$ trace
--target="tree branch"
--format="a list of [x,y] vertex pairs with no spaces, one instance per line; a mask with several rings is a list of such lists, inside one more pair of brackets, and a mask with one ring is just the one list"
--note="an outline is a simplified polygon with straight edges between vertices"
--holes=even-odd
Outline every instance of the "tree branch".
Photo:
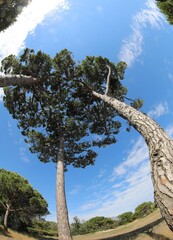
[[105,95],[108,95],[110,85],[110,81],[111,69],[109,65],[106,65],[109,71],[107,77],[107,81],[106,88]]
[[19,75],[0,75],[0,87],[15,86],[21,84],[32,84],[34,82],[39,81],[39,79],[37,79],[31,76]]
[[1,201],[0,202],[5,209],[7,209],[6,205]]

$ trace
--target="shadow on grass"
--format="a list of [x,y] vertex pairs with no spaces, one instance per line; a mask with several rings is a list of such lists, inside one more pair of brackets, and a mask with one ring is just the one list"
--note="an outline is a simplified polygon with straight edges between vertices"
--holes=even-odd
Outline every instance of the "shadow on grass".
[[156,240],[171,240],[171,239],[164,236],[160,234],[158,234],[151,232],[147,232],[147,234],[151,237]]
[[162,236],[162,238],[155,238],[153,239],[162,240],[172,240],[168,238],[163,237],[165,236],[155,234],[150,232],[151,229],[155,226],[162,222],[164,220],[161,218],[157,220],[156,221],[135,230],[127,233],[118,235],[113,237],[110,237],[100,238],[100,240],[131,240],[138,236],[137,235],[141,233],[145,233],[149,235],[150,233],[156,235],[158,236],[156,237]]

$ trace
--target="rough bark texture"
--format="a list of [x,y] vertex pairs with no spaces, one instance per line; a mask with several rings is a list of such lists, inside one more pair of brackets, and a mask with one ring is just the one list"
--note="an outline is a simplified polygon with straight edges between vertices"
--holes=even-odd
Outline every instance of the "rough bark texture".
[[97,92],[93,91],[94,96],[101,99],[109,104],[114,107],[121,117],[129,121],[129,122],[144,138],[147,145],[149,149],[149,153],[151,165],[151,170],[154,189],[154,194],[155,200],[157,204],[161,211],[163,217],[167,223],[170,229],[173,231],[173,141],[167,134],[156,122],[146,115],[126,104],[108,96],[99,94]]
[[68,215],[66,200],[65,194],[64,177],[64,162],[63,164],[64,156],[64,141],[62,137],[60,144],[59,152],[58,157],[57,165],[56,188],[56,195],[57,213],[58,231],[59,236],[59,240],[72,240],[72,236],[71,235],[69,222]]
[[20,75],[14,75],[16,76],[10,75],[0,75],[0,87],[1,87],[14,86],[22,84],[28,84],[35,83],[36,81],[40,81],[32,77]]

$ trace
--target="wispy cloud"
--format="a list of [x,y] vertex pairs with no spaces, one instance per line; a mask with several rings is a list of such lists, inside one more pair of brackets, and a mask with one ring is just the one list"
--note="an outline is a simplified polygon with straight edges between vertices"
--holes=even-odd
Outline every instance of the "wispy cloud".
[[117,166],[114,168],[112,176],[112,181],[119,177],[120,176],[125,174],[130,171],[129,170],[137,167],[144,161],[148,158],[148,149],[142,137],[140,137],[133,146],[127,157],[125,161],[117,167]]
[[159,103],[159,104],[155,106],[155,108],[148,112],[148,115],[151,117],[161,117],[159,116],[164,115],[168,113],[169,111],[167,102],[163,102],[165,103]]
[[44,21],[45,17],[53,11],[58,10],[60,11],[68,9],[68,2],[65,0],[51,0],[47,1],[37,0],[32,0],[31,2],[23,11],[19,16],[16,22],[6,30],[5,31],[0,33],[0,57],[1,61],[2,59],[10,54],[14,54],[17,55],[20,51],[22,49],[25,47],[25,40],[27,36],[29,33],[33,33],[36,26]]
[[119,58],[121,61],[125,61],[128,65],[130,67],[141,53],[142,53],[143,41],[144,43],[143,29],[150,25],[151,27],[159,29],[162,25],[164,21],[164,17],[163,16],[158,9],[156,5],[154,0],[147,0],[146,5],[145,3],[145,8],[141,10],[134,16],[133,17],[131,28],[132,28],[132,32],[130,36],[126,39],[123,42],[123,44],[119,54]]
[[[95,216],[101,216],[114,217],[124,212],[128,211],[132,211],[141,203],[145,201],[153,201],[153,189],[150,172],[150,166],[149,161],[146,161],[141,164],[139,168],[134,171],[129,170],[128,174],[124,175],[121,180],[121,187],[114,188],[115,185],[109,188],[109,192],[103,194],[102,198],[97,198],[96,201],[92,200],[87,203],[82,205],[79,210],[78,213],[79,218],[84,219],[88,219]],[[77,213],[77,211],[74,212]],[[82,214],[81,212],[82,209]]]
[[27,155],[27,151],[25,147],[19,147],[19,150],[22,161],[26,162],[24,163],[29,163],[30,161],[30,160]]
[[173,138],[173,125],[169,125],[166,129],[166,133],[167,132],[169,136]]
[[78,194],[81,188],[79,185],[76,185],[76,187],[75,185],[69,193],[69,195],[73,195],[73,196]]
[[[129,211],[133,211],[140,204],[145,201],[153,201],[154,194],[153,190],[153,186],[151,178],[151,170],[149,158],[148,148],[142,137],[139,137],[134,141],[130,143],[130,149],[125,156],[123,161],[114,167],[111,174],[104,175],[99,178],[96,175],[95,183],[91,187],[90,192],[90,196],[86,202],[73,211],[79,218],[85,220],[91,218],[95,216],[101,216],[114,217],[124,212]],[[160,116],[169,110],[168,109],[167,104],[160,104],[153,110],[155,115]],[[171,136],[173,136],[173,123],[164,130]],[[166,107],[161,108],[162,105]]]
[[111,174],[109,174],[105,181],[105,175],[101,178],[96,177],[98,182],[97,187],[97,191],[95,191],[95,187],[96,183],[90,191],[91,196],[86,203],[83,203],[79,208],[74,211],[79,218],[84,219],[88,219],[94,216],[103,216],[114,217],[125,211],[133,211],[137,205],[144,201],[152,200],[153,194],[153,189],[151,180],[150,169],[150,165],[148,157],[148,149],[142,137],[139,137],[136,142],[132,145],[131,149],[127,154],[123,162],[115,166]]
[[100,206],[100,201],[98,200],[94,200],[90,201],[87,203],[81,206],[80,205],[80,209],[81,211],[90,210],[94,208],[95,210],[96,206],[97,208],[99,204]]
[[3,100],[4,92],[2,88],[0,88],[0,102],[4,101]]

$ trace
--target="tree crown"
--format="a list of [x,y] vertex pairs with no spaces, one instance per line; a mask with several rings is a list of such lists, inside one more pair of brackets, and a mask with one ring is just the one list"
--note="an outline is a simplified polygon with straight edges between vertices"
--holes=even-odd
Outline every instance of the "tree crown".
[[[97,154],[93,150],[93,146],[101,147],[116,142],[115,135],[119,132],[120,122],[116,120],[117,112],[105,103],[97,99],[92,96],[91,88],[102,93],[105,91],[108,74],[107,64],[111,67],[109,94],[124,102],[127,89],[120,84],[127,64],[121,62],[116,65],[112,63],[107,59],[102,57],[88,57],[77,65],[73,59],[72,53],[65,49],[60,52],[53,58],[46,54],[40,51],[36,53],[32,50],[26,49],[22,55],[18,58],[12,55],[6,58],[2,62],[2,70],[6,73],[17,74],[31,76],[38,80],[32,84],[27,84],[10,87],[5,89],[5,104],[12,116],[18,120],[18,126],[22,128],[22,132],[26,137],[26,141],[30,146],[31,152],[37,153],[40,160],[44,162],[52,161],[56,162],[61,138],[64,138],[65,166],[71,164],[77,167],[84,167],[89,164],[93,164]],[[95,134],[96,138],[91,138],[90,133]]]

